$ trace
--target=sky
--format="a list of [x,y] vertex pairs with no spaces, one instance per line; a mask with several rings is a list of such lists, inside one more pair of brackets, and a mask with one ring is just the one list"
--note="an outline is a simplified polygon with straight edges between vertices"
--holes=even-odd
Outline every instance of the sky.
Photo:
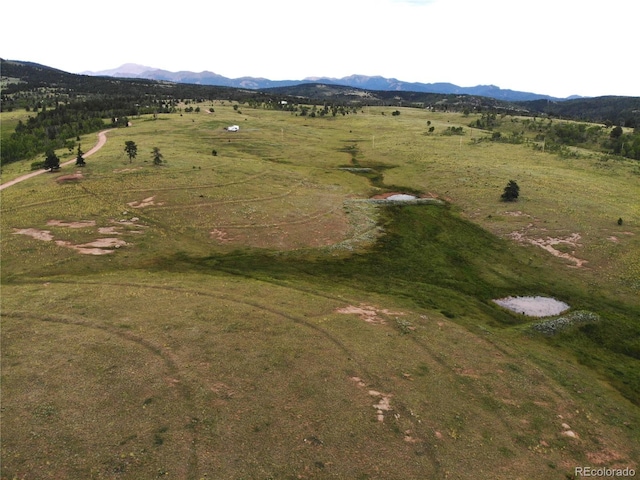
[[0,33],[0,58],[31,61],[73,73],[113,69],[127,62],[173,71],[211,71],[229,78],[249,76],[280,80],[298,80],[310,77],[342,77],[354,74],[395,78],[403,81],[427,83],[446,82],[465,87],[492,84],[502,88],[561,97],[615,95],[640,97],[640,76],[637,71],[639,1],[633,0],[604,1],[600,0],[239,0],[181,0],[173,3],[154,0],[111,0],[97,3],[83,0],[10,0],[3,3]]

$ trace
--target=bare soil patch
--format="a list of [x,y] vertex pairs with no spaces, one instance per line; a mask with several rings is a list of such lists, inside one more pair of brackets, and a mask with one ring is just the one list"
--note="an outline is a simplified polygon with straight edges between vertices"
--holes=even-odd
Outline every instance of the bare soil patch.
[[[508,236],[519,243],[529,243],[545,250],[556,257],[564,259],[573,264],[572,267],[579,268],[583,267],[588,261],[577,257],[575,249],[581,246],[579,242],[581,238],[580,233],[573,233],[566,237],[531,238],[527,236],[527,232],[522,232],[515,231]],[[566,245],[574,249],[570,253],[561,251],[556,248],[554,248],[559,245]],[[527,228],[532,227],[531,223]]]
[[[380,391],[369,389],[368,393],[371,397],[375,397],[377,399],[377,403],[373,404],[372,406],[376,411],[376,418],[378,422],[384,422],[385,418],[385,414],[393,410],[391,403],[391,399],[392,395],[379,392]],[[354,382],[357,386],[361,388],[365,388],[366,384],[360,377],[354,376],[349,379]],[[412,441],[411,439],[406,441]]]
[[58,245],[73,249],[82,254],[95,255],[104,255],[114,253],[113,248],[119,248],[128,244],[124,241],[116,238],[102,238],[95,241],[83,244],[75,245],[70,242],[58,240],[54,243]]
[[522,211],[506,211],[505,210],[504,215],[508,216],[519,217],[527,217],[531,218],[531,215],[523,213]]
[[[72,249],[82,254],[91,255],[105,255],[114,253],[116,250],[129,244],[120,238],[112,237],[102,237],[90,242],[79,244],[75,244],[69,241],[65,240],[56,239],[50,230],[45,230],[32,228],[20,229],[14,228],[13,234],[18,235],[27,235],[37,240],[49,242],[54,241],[56,245],[63,247]],[[50,226],[77,229],[84,228],[91,228],[96,226],[96,222],[91,220],[68,222],[52,219],[46,223]],[[123,232],[119,230],[123,225],[134,225],[139,228],[143,228],[145,226],[137,224],[137,217],[135,220],[118,222],[112,221],[117,225],[108,227],[102,227],[98,228],[98,233],[102,235],[121,235]],[[142,230],[127,230],[127,233],[142,233]]]
[[82,173],[81,172],[77,172],[73,174],[62,175],[56,178],[56,182],[61,183],[72,181],[77,181],[83,178],[84,178]]
[[117,227],[113,226],[109,227],[102,227],[98,228],[98,232],[103,235],[119,235],[122,233],[117,230]]
[[402,312],[395,312],[385,309],[379,309],[373,306],[362,304],[359,306],[350,305],[336,310],[336,313],[358,315],[360,319],[368,323],[375,324],[379,324],[383,325],[387,323],[386,319],[379,315],[392,315],[401,316],[405,314]]
[[92,220],[72,222],[65,222],[58,220],[49,220],[47,223],[48,226],[52,226],[70,228],[79,228],[94,227],[96,224],[96,222]]
[[126,204],[133,208],[144,208],[144,207],[157,205],[160,206],[165,204],[163,203],[156,203],[155,200],[155,196],[153,196],[144,199],[140,201],[128,202],[130,203]]
[[386,413],[392,410],[390,399],[392,395],[382,393],[375,390],[369,390],[368,392],[370,396],[378,398],[378,402],[372,406],[376,411],[376,417],[378,422],[384,422],[385,416]]
[[215,229],[210,232],[210,237],[214,240],[221,243],[228,243],[232,241],[233,239],[228,236],[228,232],[219,229]]
[[26,235],[38,240],[45,241],[52,241],[54,238],[50,231],[46,230],[41,230],[32,228],[22,229],[14,229],[13,234],[20,235]]

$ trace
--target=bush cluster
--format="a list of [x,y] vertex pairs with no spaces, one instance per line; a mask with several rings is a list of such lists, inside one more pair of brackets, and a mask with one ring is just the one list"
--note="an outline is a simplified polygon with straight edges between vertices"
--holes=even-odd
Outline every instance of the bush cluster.
[[572,326],[598,322],[602,319],[597,314],[587,311],[576,311],[560,317],[533,324],[531,328],[536,331],[545,335],[552,336]]

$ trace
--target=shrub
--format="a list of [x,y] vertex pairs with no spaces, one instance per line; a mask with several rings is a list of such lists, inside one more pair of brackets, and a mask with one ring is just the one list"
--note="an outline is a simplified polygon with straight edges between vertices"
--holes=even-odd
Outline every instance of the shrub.
[[597,314],[587,311],[577,311],[567,315],[553,319],[533,324],[531,328],[536,331],[545,335],[552,336],[572,326],[595,323],[601,320]]

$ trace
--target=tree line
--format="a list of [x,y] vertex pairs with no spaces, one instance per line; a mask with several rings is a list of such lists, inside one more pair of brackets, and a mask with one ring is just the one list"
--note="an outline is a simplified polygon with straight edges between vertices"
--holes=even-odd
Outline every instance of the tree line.
[[[629,159],[640,160],[640,124],[632,130],[608,121],[598,124],[558,120],[546,117],[541,119],[536,117],[521,119],[511,118],[512,125],[505,128],[504,117],[491,112],[485,112],[468,126],[492,131],[492,136],[485,138],[492,141],[507,143],[532,143],[537,148],[542,148],[548,152],[568,153],[567,147],[579,147],[607,154],[618,155]],[[506,134],[507,129],[511,132]]]
[[57,106],[53,109],[48,110],[44,108],[34,116],[28,118],[25,122],[19,121],[14,131],[9,138],[3,140],[2,150],[0,154],[0,164],[2,165],[29,158],[46,151],[50,151],[68,146],[70,141],[74,145],[81,135],[98,131],[108,125],[104,119],[107,113],[119,116],[132,112],[130,108],[113,108],[113,102],[109,101],[100,106],[84,102]]

